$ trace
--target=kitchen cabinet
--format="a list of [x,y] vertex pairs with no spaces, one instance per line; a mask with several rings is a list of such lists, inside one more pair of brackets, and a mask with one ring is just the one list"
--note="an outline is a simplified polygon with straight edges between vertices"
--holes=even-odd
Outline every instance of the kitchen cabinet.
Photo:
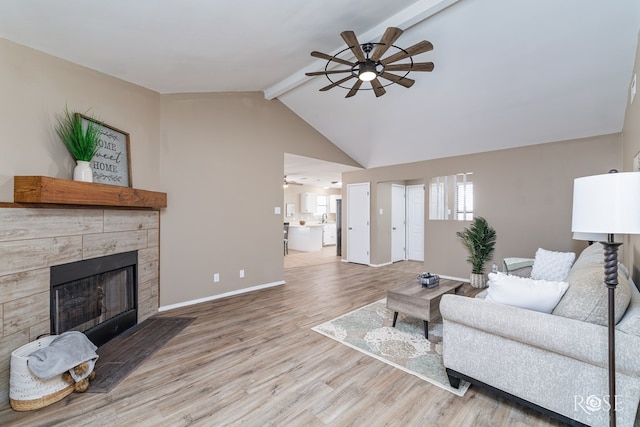
[[337,242],[337,229],[336,224],[326,224],[322,226],[323,234],[323,246],[331,245],[335,245]]
[[317,195],[316,193],[304,192],[300,194],[301,201],[300,206],[301,204],[301,213],[308,213],[312,214],[316,213]]

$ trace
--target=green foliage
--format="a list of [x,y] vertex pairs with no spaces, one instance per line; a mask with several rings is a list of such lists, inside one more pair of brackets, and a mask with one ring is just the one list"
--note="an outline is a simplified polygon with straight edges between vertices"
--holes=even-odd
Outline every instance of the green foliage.
[[96,123],[92,117],[87,123],[86,129],[83,130],[82,121],[82,116],[78,113],[71,113],[65,105],[65,110],[63,114],[57,114],[56,117],[58,123],[56,127],[56,132],[75,160],[86,161],[91,161],[99,147],[98,143],[100,136],[101,123]]
[[491,259],[495,248],[496,238],[496,230],[490,227],[485,219],[481,217],[475,217],[471,225],[462,231],[456,232],[456,234],[465,247],[468,248],[469,256],[467,260],[472,266],[472,273],[476,274],[480,274],[484,273],[484,264]]

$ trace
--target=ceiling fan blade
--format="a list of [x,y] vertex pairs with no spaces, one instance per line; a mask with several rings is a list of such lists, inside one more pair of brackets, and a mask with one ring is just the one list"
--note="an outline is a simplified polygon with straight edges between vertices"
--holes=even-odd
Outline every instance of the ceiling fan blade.
[[326,54],[316,51],[311,51],[311,56],[321,59],[323,59],[333,61],[344,65],[351,66],[355,65],[355,63],[339,58]]
[[409,64],[411,63],[403,64],[391,64],[384,67],[385,72],[386,71],[432,71],[434,68],[434,62],[420,62],[422,63],[417,63]]
[[390,27],[386,29],[386,30],[383,36],[380,41],[376,46],[372,54],[370,59],[374,61],[378,61],[382,56],[400,36],[403,32],[400,28]]
[[415,82],[415,80],[405,77],[399,76],[385,72],[380,73],[380,77],[384,78],[402,86],[408,88],[412,86]]
[[355,77],[352,75],[349,76],[333,83],[320,89],[320,91],[326,91],[343,83]]
[[337,74],[350,72],[353,70],[349,69],[346,69],[348,70],[333,70],[314,72],[309,72],[305,73],[305,75],[310,76],[314,76],[332,74]]
[[428,41],[421,41],[414,45],[387,58],[381,60],[380,62],[384,65],[392,63],[408,57],[433,50],[433,45]]
[[360,87],[363,82],[362,80],[358,79],[351,89],[347,94],[345,97],[348,98],[353,96],[356,94]]
[[376,96],[376,97],[380,97],[386,93],[386,91],[382,85],[376,77],[375,79],[374,79],[370,82]]
[[354,54],[358,60],[364,62],[366,58],[358,40],[354,32],[352,31],[342,31],[341,35],[343,39]]

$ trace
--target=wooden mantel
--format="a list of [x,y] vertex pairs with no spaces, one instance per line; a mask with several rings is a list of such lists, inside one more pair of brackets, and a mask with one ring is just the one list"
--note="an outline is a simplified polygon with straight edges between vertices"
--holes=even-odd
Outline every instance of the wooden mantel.
[[94,206],[99,207],[148,208],[158,209],[167,207],[167,194],[163,193],[112,185],[82,182],[43,176],[14,176],[14,203],[21,204]]

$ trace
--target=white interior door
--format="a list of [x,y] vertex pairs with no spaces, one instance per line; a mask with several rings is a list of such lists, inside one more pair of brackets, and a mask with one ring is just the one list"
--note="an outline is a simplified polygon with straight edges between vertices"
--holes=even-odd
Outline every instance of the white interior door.
[[406,259],[406,224],[405,220],[406,206],[405,195],[406,187],[402,185],[394,184],[392,186],[392,196],[391,217],[392,235],[391,239],[392,249],[392,262],[402,261]]
[[369,265],[370,259],[370,184],[368,183],[347,184],[347,237],[346,241],[347,247],[347,261],[350,262]]
[[407,241],[407,259],[419,261],[424,261],[424,227],[425,185],[413,185],[406,187],[406,201]]

